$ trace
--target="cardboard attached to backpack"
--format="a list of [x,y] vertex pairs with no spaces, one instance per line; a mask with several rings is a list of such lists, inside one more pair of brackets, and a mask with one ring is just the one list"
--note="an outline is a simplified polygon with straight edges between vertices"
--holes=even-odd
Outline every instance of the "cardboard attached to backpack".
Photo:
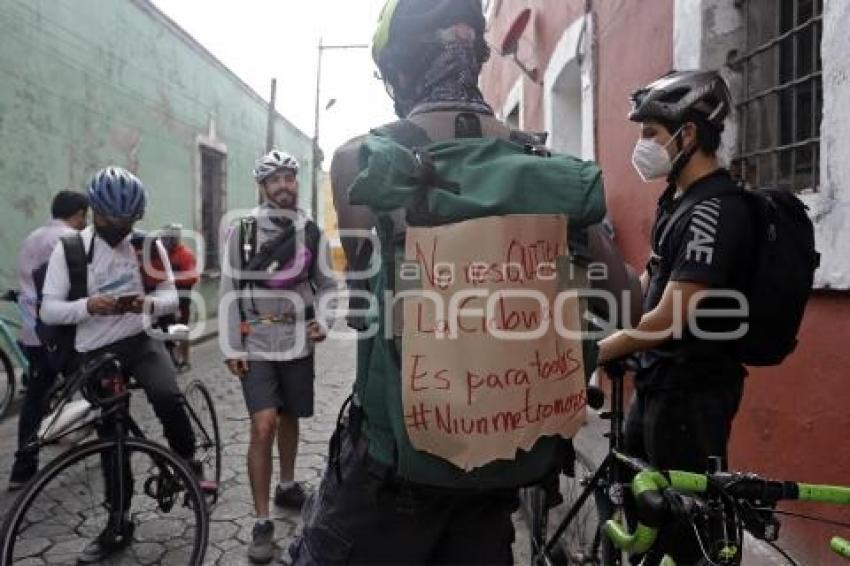
[[434,227],[411,227],[406,231],[405,262],[398,276],[405,286],[401,384],[405,426],[413,447],[447,460],[467,471],[500,459],[513,460],[519,450],[528,450],[543,436],[573,437],[584,421],[586,403],[578,302],[574,293],[558,293],[565,286],[555,265],[567,252],[567,218],[559,214],[487,217]]

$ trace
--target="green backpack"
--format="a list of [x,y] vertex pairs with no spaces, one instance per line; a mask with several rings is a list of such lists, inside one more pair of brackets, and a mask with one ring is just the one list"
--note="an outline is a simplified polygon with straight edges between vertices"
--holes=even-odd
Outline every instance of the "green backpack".
[[511,140],[474,137],[431,143],[424,131],[410,121],[400,121],[373,132],[363,142],[360,155],[361,172],[349,190],[350,204],[369,206],[376,217],[381,250],[370,258],[375,274],[367,283],[378,309],[372,309],[363,322],[379,329],[373,337],[359,339],[355,396],[364,414],[362,432],[368,436],[370,457],[399,477],[414,483],[451,488],[484,489],[521,486],[537,482],[561,468],[567,443],[559,436],[541,437],[529,451],[518,450],[514,460],[497,460],[467,471],[444,459],[413,447],[405,426],[400,374],[401,346],[398,328],[389,334],[395,339],[386,339],[384,292],[396,290],[399,266],[404,262],[406,226],[436,226],[485,217],[537,214],[562,214],[568,217],[571,235],[602,220],[606,210],[600,168],[594,163],[563,155],[551,155],[528,138],[512,136]]

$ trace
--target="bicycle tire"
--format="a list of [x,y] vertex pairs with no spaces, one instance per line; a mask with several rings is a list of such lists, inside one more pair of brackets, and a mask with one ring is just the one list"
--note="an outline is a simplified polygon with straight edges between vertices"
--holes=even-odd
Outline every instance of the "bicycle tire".
[[529,532],[529,554],[531,566],[545,565],[541,555],[542,548],[545,544],[548,533],[548,510],[546,506],[546,490],[540,486],[530,486],[521,489],[519,494],[520,502],[520,508]]
[[5,351],[0,347],[0,369],[5,375],[3,388],[0,392],[0,421],[5,417],[15,397],[16,385],[16,377],[15,368]]
[[[30,506],[50,483],[58,475],[88,457],[113,450],[117,443],[115,439],[90,441],[70,450],[55,459],[36,475],[16,500],[9,511],[0,531],[0,563],[4,566],[13,562],[18,530]],[[186,489],[186,495],[192,499],[189,507],[194,513],[196,523],[193,550],[186,565],[197,566],[203,564],[209,537],[209,518],[204,497],[192,472],[183,460],[166,447],[146,439],[136,438],[126,438],[123,443],[128,455],[134,452],[146,454],[154,462],[165,462],[182,480],[182,484]]]
[[[214,478],[216,485],[220,487],[222,468],[222,448],[219,425],[212,396],[207,387],[201,380],[192,380],[184,390],[184,398],[187,404],[191,405],[190,400],[194,398],[195,391],[203,401],[205,407],[199,407],[192,406],[189,416],[195,437],[195,457],[198,458],[200,451],[201,455],[200,461],[208,467],[210,461],[205,461],[204,454],[208,456],[207,460],[215,458],[211,466],[214,471]],[[211,431],[200,422],[205,414],[209,414]],[[208,444],[212,442],[212,447]]]
[[[578,566],[595,565],[612,566],[620,563],[614,558],[617,554],[610,542],[601,533],[602,520],[607,518],[608,513],[604,512],[600,515],[599,508],[607,498],[604,487],[597,487],[585,501],[559,539],[552,556],[553,563]],[[559,486],[564,502],[556,508],[557,515],[564,518],[574,506],[581,495],[588,487],[588,481],[596,474],[597,467],[592,460],[583,450],[576,448],[575,455],[574,473],[572,477],[563,475]],[[554,517],[549,521],[547,538],[552,536],[561,522]]]

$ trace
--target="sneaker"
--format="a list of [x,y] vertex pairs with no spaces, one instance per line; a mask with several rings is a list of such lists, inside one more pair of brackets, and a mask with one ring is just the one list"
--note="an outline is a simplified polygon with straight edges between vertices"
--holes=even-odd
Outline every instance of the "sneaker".
[[7,488],[10,492],[19,490],[26,486],[29,482],[37,473],[37,467],[21,466],[16,462],[12,469]]
[[282,488],[279,484],[276,488],[274,499],[275,505],[286,508],[301,509],[307,497],[307,493],[301,483],[294,482],[286,488]]
[[24,480],[14,479],[10,479],[7,486],[7,491],[10,492],[18,491],[19,490],[26,486],[29,480]]
[[131,543],[134,530],[134,523],[128,522],[122,534],[116,534],[115,529],[109,526],[97,537],[86,546],[77,560],[77,565],[94,564],[99,563],[110,556],[124,549]]
[[273,542],[274,534],[274,525],[272,521],[268,520],[264,521],[259,521],[255,523],[252,533],[252,541],[248,550],[248,557],[252,562],[263,564],[270,562],[274,556],[274,546]]

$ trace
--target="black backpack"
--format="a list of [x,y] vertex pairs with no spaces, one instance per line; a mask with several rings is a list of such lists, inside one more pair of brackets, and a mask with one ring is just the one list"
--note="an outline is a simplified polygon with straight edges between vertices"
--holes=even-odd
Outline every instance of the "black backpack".
[[815,248],[814,227],[807,213],[807,207],[793,194],[785,190],[769,188],[750,190],[727,186],[686,193],[659,240],[659,248],[675,224],[700,202],[723,195],[742,194],[751,211],[755,237],[755,253],[748,285],[744,291],[749,303],[748,332],[735,342],[733,350],[738,361],[749,366],[771,366],[780,364],[796,347],[798,332],[813,285],[814,272],[819,265],[820,257]]
[[[66,373],[72,371],[77,356],[75,348],[76,325],[51,325],[45,324],[38,315],[36,319],[35,332],[46,351],[48,362],[55,371]],[[60,241],[64,249],[68,269],[70,288],[67,300],[76,300],[88,296],[87,281],[87,271],[88,259],[84,247],[83,241],[79,234],[61,236]],[[46,275],[48,263],[46,262],[32,272],[32,276],[37,294],[37,313],[40,313],[43,297],[43,286]]]

